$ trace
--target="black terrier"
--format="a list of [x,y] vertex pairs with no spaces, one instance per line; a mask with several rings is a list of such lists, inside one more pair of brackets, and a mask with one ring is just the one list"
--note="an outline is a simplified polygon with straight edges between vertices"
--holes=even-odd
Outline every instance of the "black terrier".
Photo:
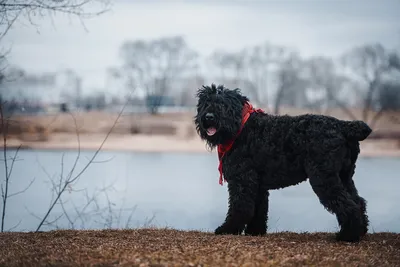
[[358,155],[360,151],[359,142],[367,138],[372,131],[370,127],[362,121],[345,121],[327,116],[310,114],[295,116],[274,116],[253,108],[248,99],[239,89],[230,90],[221,85],[203,86],[198,92],[197,114],[194,119],[197,131],[202,140],[205,140],[210,149],[217,147],[219,159],[220,183],[222,185],[222,175],[228,184],[229,200],[229,207],[224,223],[215,230],[215,234],[242,234],[243,229],[246,235],[266,235],[267,227],[269,190],[279,189],[298,184],[308,179],[321,204],[330,212],[336,215],[340,229],[335,238],[340,241],[357,242],[367,233],[369,221],[366,212],[366,200],[358,195],[353,179]]

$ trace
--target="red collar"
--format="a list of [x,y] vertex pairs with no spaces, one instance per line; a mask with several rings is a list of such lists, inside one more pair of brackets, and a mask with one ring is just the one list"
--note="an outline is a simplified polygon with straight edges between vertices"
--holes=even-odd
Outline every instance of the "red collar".
[[[218,168],[220,175],[219,180],[219,184],[223,186],[223,182],[222,175],[223,177],[222,170],[222,159],[225,154],[231,149],[235,140],[239,135],[241,132],[251,113],[256,112],[265,112],[261,109],[254,109],[250,102],[246,102],[243,108],[241,126],[238,132],[234,138],[233,138],[228,142],[222,145],[222,144],[217,146],[219,162],[219,166]],[[224,180],[226,181],[225,177]]]

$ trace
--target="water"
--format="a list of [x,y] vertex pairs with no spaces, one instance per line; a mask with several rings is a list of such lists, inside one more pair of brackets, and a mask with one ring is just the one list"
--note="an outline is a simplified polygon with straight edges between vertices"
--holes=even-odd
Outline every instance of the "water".
[[[95,160],[72,187],[68,187],[62,198],[63,205],[57,204],[47,220],[51,224],[46,224],[40,229],[71,228],[82,229],[117,228],[151,226],[212,231],[224,220],[227,209],[227,187],[218,185],[217,157],[215,153],[193,154],[165,153],[107,152],[101,152]],[[5,230],[14,227],[13,231],[28,231],[35,230],[40,220],[48,209],[52,199],[51,180],[58,181],[62,171],[65,178],[72,167],[78,152],[46,151],[27,151],[20,151],[11,176],[10,193],[22,191],[34,177],[35,179],[31,187],[26,191],[9,199]],[[371,223],[370,232],[378,232],[383,231],[400,232],[400,195],[398,195],[400,166],[398,158],[360,158],[354,178],[360,194],[368,200],[368,211]],[[269,232],[282,231],[310,232],[321,231],[336,231],[338,228],[335,216],[324,210],[308,183],[304,182],[300,185],[276,191],[271,191],[269,215]],[[86,151],[81,153],[75,172],[72,177],[78,174],[95,152]],[[5,177],[3,163],[0,167],[1,178]],[[10,151],[10,156],[16,151]],[[101,191],[104,186],[108,189]]]

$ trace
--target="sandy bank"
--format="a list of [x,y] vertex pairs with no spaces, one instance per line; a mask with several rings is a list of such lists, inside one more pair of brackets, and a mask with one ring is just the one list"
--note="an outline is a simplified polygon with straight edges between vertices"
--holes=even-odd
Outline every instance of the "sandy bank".
[[[89,150],[96,150],[100,145],[116,120],[117,114],[101,112],[82,112],[80,113],[13,117],[8,130],[9,135],[8,142],[8,147],[16,147],[20,145],[24,148],[43,149],[75,150],[79,148]],[[193,122],[193,112],[181,113],[162,114],[154,116],[147,114],[124,114],[118,121],[102,150],[112,150],[146,152],[182,152],[203,153],[207,152],[205,145],[196,134]],[[361,143],[361,156],[400,156],[400,139],[374,139],[370,138]],[[384,115],[375,126],[374,131],[384,133],[396,131],[400,133],[400,124],[394,123],[391,118],[399,114]],[[308,113],[306,110],[288,110],[284,113],[292,115]],[[348,119],[339,113],[333,115],[339,118]],[[80,142],[77,141],[76,131],[79,131]]]
[[[125,151],[148,152],[166,152],[205,153],[210,153],[206,148],[204,143],[198,137],[183,139],[176,136],[168,136],[156,135],[152,136],[146,135],[111,134],[105,143],[102,149],[110,151]],[[98,149],[104,139],[106,134],[80,134],[78,144],[77,135],[70,133],[53,133],[47,141],[22,141],[18,139],[8,139],[8,147],[14,148],[20,146],[26,149],[51,150],[76,150],[80,147],[83,150],[94,150]],[[396,140],[368,140],[361,143],[361,156],[366,157],[400,157],[400,149]]]

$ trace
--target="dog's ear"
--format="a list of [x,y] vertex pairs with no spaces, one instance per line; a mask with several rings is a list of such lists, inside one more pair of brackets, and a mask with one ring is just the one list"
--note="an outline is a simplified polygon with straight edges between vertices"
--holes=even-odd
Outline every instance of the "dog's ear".
[[248,97],[242,94],[241,90],[240,88],[236,88],[232,90],[240,100],[242,104],[244,104],[249,101],[250,101]]

